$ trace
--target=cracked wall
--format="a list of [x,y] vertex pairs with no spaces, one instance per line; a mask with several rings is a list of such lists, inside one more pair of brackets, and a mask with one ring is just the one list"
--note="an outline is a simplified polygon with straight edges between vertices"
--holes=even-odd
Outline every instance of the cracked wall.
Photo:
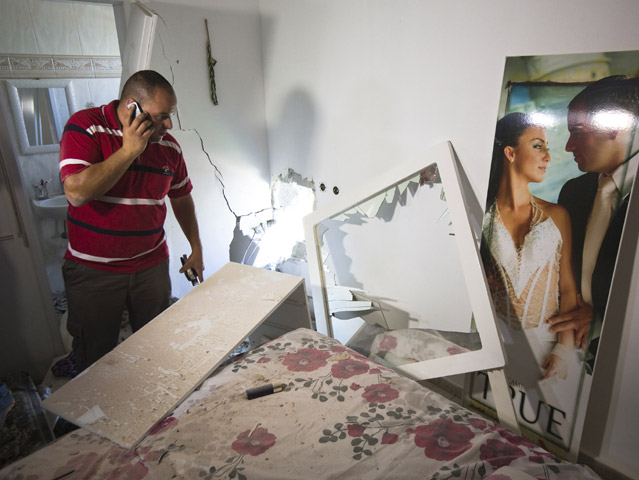
[[[205,276],[210,275],[228,261],[232,261],[309,277],[306,263],[302,217],[313,210],[315,199],[314,182],[290,169],[271,180],[268,153],[259,26],[259,13],[256,2],[245,1],[229,4],[219,1],[206,8],[174,6],[160,2],[148,2],[147,6],[159,15],[153,49],[151,67],[166,76],[174,86],[178,99],[177,113],[172,133],[181,145],[194,188],[193,193],[204,252]],[[174,295],[181,297],[192,287],[177,273],[180,255],[191,250],[174,218],[169,216],[166,227],[171,260],[171,272]],[[208,68],[206,61],[206,40],[205,17],[208,21],[212,52],[217,61],[215,71],[219,104],[215,107],[210,99]],[[182,48],[186,43],[191,47],[187,50]]]
[[304,244],[303,217],[314,210],[315,198],[315,189],[313,181],[303,177],[291,169],[273,179],[271,186],[271,208],[261,210],[257,212],[237,217],[233,240],[230,246],[230,260],[272,270],[293,272],[306,271],[305,260],[306,249]]
[[[176,119],[171,133],[180,143],[193,186],[193,194],[204,252],[205,276],[210,275],[230,260],[229,246],[234,238],[234,230],[242,218],[272,209],[265,112],[259,11],[257,2],[245,0],[230,3],[219,0],[211,0],[204,6],[174,5],[158,1],[145,2],[146,6],[158,14],[150,68],[159,71],[173,84],[178,100]],[[181,297],[193,287],[179,272],[181,254],[190,253],[190,247],[173,216],[169,214],[166,225],[167,238],[170,254],[172,287],[175,296]],[[219,106],[213,105],[210,95],[206,46],[205,18],[208,22],[212,53],[218,62],[215,69]]]

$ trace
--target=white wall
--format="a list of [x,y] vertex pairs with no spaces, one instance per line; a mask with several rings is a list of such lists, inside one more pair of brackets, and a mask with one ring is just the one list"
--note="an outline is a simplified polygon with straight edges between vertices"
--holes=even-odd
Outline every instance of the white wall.
[[[153,1],[146,4],[159,15],[150,68],[158,71],[171,81],[177,94],[179,122],[174,122],[172,133],[180,143],[194,188],[193,192],[204,250],[205,277],[215,272],[229,260],[229,249],[237,217],[270,207],[270,181],[264,108],[259,11],[256,0],[229,1],[217,0],[204,2],[190,1],[189,6]],[[192,288],[190,283],[177,272],[180,264],[179,257],[191,250],[171,215],[166,227],[169,238],[173,292],[179,298]],[[214,107],[210,95],[206,48],[205,18],[208,20],[213,56],[217,61],[215,72],[219,105]]]
[[[319,183],[324,181],[329,188],[318,196],[318,202],[331,201],[333,184],[345,192],[397,162],[420,155],[440,140],[451,140],[481,200],[485,197],[505,56],[598,52],[639,49],[636,21],[639,16],[639,1],[619,0],[609,2],[540,0],[535,2],[438,0],[260,0],[270,162],[273,175],[289,167]],[[600,450],[601,432],[584,427],[583,449],[595,456],[601,449],[601,460],[630,472],[639,472],[639,460],[632,437],[639,419],[636,407],[639,385],[627,368],[639,346],[639,332],[632,326],[633,309],[629,307],[625,323],[626,332],[611,411],[624,413],[604,423],[606,441]],[[598,391],[596,378],[592,395],[606,395],[607,391]]]
[[274,175],[289,166],[328,185],[338,184],[343,191],[402,159],[419,155],[438,141],[451,139],[481,198],[486,189],[505,56],[600,51],[630,50],[639,48],[639,36],[631,34],[639,5],[633,0],[606,2],[563,1],[517,2],[501,1],[467,2],[460,0],[352,0],[345,2],[337,0],[261,0],[266,98],[270,159]]
[[11,54],[53,54],[76,55],[119,55],[119,51],[112,6],[106,5],[88,4],[39,0],[0,0],[0,6],[2,13],[0,17],[0,52]]

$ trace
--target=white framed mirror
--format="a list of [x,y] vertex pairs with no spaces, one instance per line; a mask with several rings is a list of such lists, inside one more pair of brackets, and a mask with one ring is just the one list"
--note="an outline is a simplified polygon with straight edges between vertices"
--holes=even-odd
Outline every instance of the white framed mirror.
[[59,151],[59,144],[65,124],[72,113],[77,110],[75,96],[71,80],[60,80],[56,79],[36,80],[24,79],[26,80],[4,80],[16,130],[21,153],[25,155],[54,152]]
[[[334,337],[365,355],[414,379],[421,380],[480,370],[502,368],[505,360],[488,288],[481,263],[477,243],[469,221],[451,145],[445,142],[430,149],[424,157],[406,161],[306,216],[304,222],[314,310],[318,331]],[[420,246],[411,250],[406,238]]]

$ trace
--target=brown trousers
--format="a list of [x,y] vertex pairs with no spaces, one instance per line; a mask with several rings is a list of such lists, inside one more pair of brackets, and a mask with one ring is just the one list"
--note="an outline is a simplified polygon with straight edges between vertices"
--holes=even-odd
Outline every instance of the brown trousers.
[[76,357],[76,365],[78,373],[86,368],[117,346],[125,305],[129,313],[129,319],[133,332],[141,328],[169,306],[171,287],[168,266],[168,260],[142,271],[130,274],[123,274],[108,272],[88,267],[75,261],[65,260],[62,269],[66,292],[68,311],[67,329],[73,338],[73,347]]

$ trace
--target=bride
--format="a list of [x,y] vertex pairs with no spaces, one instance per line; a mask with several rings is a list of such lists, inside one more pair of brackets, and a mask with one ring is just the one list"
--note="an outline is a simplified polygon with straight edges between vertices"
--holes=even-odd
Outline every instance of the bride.
[[[521,113],[511,113],[498,121],[491,170],[486,214],[483,227],[482,253],[497,316],[508,328],[502,328],[507,351],[516,348],[517,353],[509,358],[509,370],[521,382],[531,384],[552,377],[565,379],[574,350],[574,330],[554,334],[548,331],[547,319],[557,314],[570,311],[577,306],[577,291],[571,264],[571,236],[569,215],[562,206],[532,196],[528,184],[542,182],[550,159],[544,127],[534,123],[529,116]],[[537,367],[529,365],[533,356]]]

